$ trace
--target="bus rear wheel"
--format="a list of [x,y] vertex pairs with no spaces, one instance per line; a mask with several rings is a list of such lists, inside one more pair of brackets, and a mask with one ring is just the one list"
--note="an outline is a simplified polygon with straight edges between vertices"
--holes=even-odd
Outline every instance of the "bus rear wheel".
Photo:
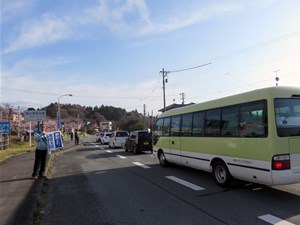
[[228,187],[231,185],[232,177],[226,165],[223,161],[218,161],[213,164],[213,177],[217,185],[223,187]]
[[164,167],[166,167],[168,165],[168,161],[166,159],[163,151],[160,151],[158,154],[158,158],[161,166]]

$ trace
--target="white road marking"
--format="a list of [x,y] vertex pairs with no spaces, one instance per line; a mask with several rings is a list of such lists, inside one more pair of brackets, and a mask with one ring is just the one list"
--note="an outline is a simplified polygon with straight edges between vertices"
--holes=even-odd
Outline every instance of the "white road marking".
[[152,168],[148,166],[138,162],[133,162],[133,164],[134,164],[141,167],[145,169],[147,169]]
[[106,150],[106,152],[110,153],[114,153],[110,150]]
[[281,219],[281,218],[276,217],[270,214],[266,214],[266,215],[259,216],[258,218],[264,221],[274,225],[296,225],[294,224],[289,222]]
[[105,148],[93,143],[90,143],[96,147],[101,149],[102,150],[106,149]]
[[166,176],[166,178],[176,182],[187,187],[192,189],[196,191],[205,190],[205,188],[199,186],[191,183],[182,179],[178,178],[174,176]]
[[126,159],[127,157],[120,155],[115,155],[118,157],[122,159]]

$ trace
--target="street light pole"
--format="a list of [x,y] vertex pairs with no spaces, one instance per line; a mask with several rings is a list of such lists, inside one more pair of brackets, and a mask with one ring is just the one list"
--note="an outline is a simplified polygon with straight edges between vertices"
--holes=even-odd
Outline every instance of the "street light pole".
[[58,105],[57,120],[57,129],[60,130],[60,117],[61,119],[60,114],[60,98],[66,96],[74,96],[71,94],[63,94],[65,95],[61,95],[58,99]]

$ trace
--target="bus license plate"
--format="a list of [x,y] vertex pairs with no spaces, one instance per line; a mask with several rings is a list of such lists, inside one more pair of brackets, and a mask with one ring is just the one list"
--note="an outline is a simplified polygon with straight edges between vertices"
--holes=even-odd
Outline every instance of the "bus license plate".
[[149,142],[144,142],[144,145],[149,145]]

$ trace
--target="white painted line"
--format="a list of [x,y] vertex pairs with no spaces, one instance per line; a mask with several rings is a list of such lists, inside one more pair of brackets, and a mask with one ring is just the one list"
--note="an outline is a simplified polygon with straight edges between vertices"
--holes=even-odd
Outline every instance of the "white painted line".
[[106,150],[106,152],[110,153],[114,153],[110,150]]
[[126,157],[121,155],[115,155],[118,157],[122,159],[126,159]]
[[134,164],[141,167],[145,169],[147,169],[152,168],[148,166],[138,162],[133,162],[133,164]]
[[166,176],[166,178],[174,181],[180,184],[192,189],[196,191],[205,190],[205,188],[199,186],[191,183],[182,179],[178,178],[174,176]]
[[281,219],[270,214],[266,214],[266,215],[259,216],[258,218],[264,221],[274,225],[296,225],[294,224],[289,222]]
[[98,148],[102,149],[104,148],[96,144],[92,143],[91,144]]

